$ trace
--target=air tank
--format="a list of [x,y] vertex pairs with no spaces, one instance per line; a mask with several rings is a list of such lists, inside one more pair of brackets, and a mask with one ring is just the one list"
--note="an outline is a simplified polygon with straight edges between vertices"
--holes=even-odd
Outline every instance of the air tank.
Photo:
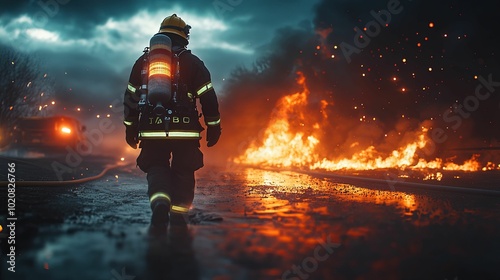
[[172,60],[172,43],[170,38],[163,34],[155,34],[150,40],[149,62],[148,75],[148,99],[154,108],[153,112],[159,116],[165,116],[166,112],[165,107],[172,97],[172,66],[171,68]]

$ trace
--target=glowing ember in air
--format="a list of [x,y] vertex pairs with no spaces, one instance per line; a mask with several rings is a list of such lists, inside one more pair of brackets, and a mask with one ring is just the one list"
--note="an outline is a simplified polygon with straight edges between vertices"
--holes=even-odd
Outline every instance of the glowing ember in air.
[[[235,163],[264,166],[305,168],[313,170],[325,170],[329,171],[342,170],[406,169],[423,170],[433,169],[438,170],[477,171],[481,170],[477,154],[462,164],[458,164],[437,158],[429,161],[419,157],[419,152],[423,150],[431,140],[427,137],[428,128],[423,126],[416,131],[405,133],[405,139],[409,139],[391,151],[381,152],[373,145],[365,148],[357,147],[359,143],[351,143],[351,148],[359,148],[358,152],[353,152],[349,155],[341,155],[337,158],[333,159],[321,154],[326,149],[320,144],[322,123],[328,121],[326,106],[330,104],[322,100],[321,117],[317,120],[311,122],[310,118],[306,118],[308,107],[308,97],[310,93],[306,85],[306,80],[303,74],[299,73],[299,77],[297,82],[302,87],[302,91],[282,97],[277,103],[275,110],[271,116],[271,120],[264,132],[261,143],[253,142],[242,155],[234,159]],[[441,180],[443,173],[431,173],[426,180]],[[495,169],[496,165],[492,164],[488,168]]]

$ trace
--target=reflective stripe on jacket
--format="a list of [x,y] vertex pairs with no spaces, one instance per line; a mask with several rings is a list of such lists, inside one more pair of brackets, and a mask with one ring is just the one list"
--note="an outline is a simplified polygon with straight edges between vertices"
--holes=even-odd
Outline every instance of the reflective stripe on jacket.
[[180,131],[172,130],[167,132],[158,130],[156,131],[149,130],[147,131],[139,131],[139,138],[140,140],[149,139],[200,139],[201,137],[200,132],[198,131]]

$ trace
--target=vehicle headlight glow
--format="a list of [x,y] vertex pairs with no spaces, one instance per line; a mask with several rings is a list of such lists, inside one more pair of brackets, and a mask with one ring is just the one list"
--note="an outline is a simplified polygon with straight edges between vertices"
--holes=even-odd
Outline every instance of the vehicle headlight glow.
[[67,127],[62,127],[61,130],[62,133],[65,134],[71,134],[71,129]]

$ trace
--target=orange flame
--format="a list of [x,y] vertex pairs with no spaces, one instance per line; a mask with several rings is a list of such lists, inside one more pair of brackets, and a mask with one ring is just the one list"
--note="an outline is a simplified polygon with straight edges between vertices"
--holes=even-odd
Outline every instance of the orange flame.
[[[439,158],[429,161],[418,157],[418,152],[426,147],[430,140],[427,135],[428,128],[423,126],[414,133],[414,139],[388,153],[382,153],[374,146],[370,146],[361,151],[340,159],[330,159],[320,155],[322,150],[320,144],[321,122],[312,123],[303,116],[307,110],[309,91],[306,84],[306,78],[302,73],[298,73],[297,83],[302,86],[302,91],[285,96],[278,100],[276,107],[271,116],[271,120],[264,132],[262,144],[252,142],[242,155],[234,159],[235,163],[264,166],[308,168],[312,170],[324,170],[328,171],[341,170],[369,170],[394,168],[403,170],[407,169],[425,170],[429,169],[442,170],[473,171],[482,170],[476,154],[462,164],[458,164],[451,162],[446,162]],[[321,115],[323,120],[327,120],[328,116],[325,109],[330,104],[324,100],[320,102],[321,108]],[[496,165],[492,163],[487,166],[487,170],[496,169]],[[360,144],[356,142],[351,144],[351,148]],[[299,131],[292,131],[296,127],[300,127]],[[431,175],[428,179],[437,178]],[[439,180],[443,176],[439,175]]]

